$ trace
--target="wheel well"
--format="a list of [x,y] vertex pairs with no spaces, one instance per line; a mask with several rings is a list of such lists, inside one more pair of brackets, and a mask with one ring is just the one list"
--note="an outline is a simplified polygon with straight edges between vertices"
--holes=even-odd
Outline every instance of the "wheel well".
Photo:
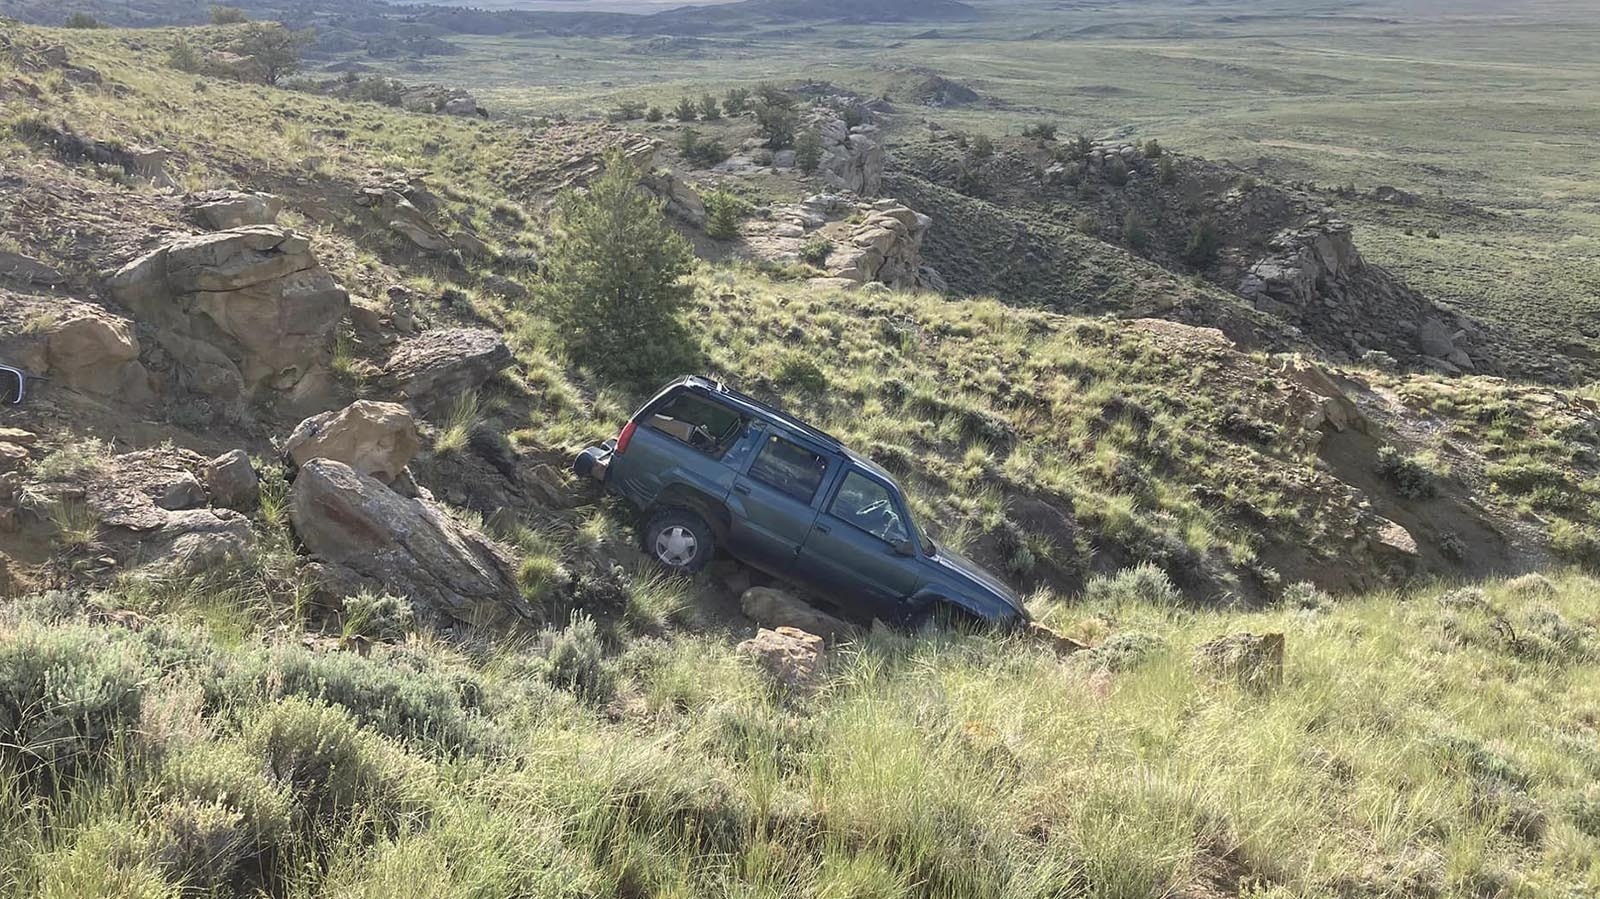
[[682,485],[673,485],[660,493],[646,514],[646,519],[670,508],[682,508],[695,512],[709,524],[719,542],[725,542],[731,526],[731,515],[723,503],[696,489]]

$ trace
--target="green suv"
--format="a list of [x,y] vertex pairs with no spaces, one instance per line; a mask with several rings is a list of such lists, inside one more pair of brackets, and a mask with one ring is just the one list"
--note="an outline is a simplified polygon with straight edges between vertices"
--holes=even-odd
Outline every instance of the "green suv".
[[1025,623],[1028,615],[1019,596],[994,575],[924,535],[911,516],[902,491],[887,471],[847,449],[839,440],[771,406],[714,381],[692,375],[669,383],[625,424],[617,438],[584,450],[573,463],[576,473],[602,482],[644,512],[643,548],[670,570],[693,574],[721,553],[813,592],[852,617],[910,624],[939,613],[999,624]]

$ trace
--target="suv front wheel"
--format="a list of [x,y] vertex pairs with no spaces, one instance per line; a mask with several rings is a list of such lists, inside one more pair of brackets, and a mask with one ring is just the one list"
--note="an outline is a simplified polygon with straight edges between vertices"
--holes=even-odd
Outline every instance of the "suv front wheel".
[[644,550],[659,563],[673,571],[692,575],[706,566],[714,555],[715,539],[711,528],[698,514],[682,509],[669,509],[652,516],[644,531]]

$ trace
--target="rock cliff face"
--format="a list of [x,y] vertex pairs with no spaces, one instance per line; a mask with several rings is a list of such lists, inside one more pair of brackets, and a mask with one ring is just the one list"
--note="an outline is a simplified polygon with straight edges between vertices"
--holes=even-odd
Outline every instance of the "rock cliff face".
[[823,155],[818,168],[818,173],[825,183],[837,189],[851,191],[863,197],[877,196],[881,188],[886,159],[886,151],[876,126],[867,124],[850,127],[842,119],[826,113],[814,123],[822,142]]
[[894,199],[863,203],[841,194],[817,194],[798,204],[771,207],[767,216],[746,222],[742,229],[740,250],[754,257],[779,262],[798,262],[816,245],[828,248],[824,259],[804,259],[822,269],[826,279],[844,287],[876,282],[900,289],[945,290],[945,280],[922,258],[922,244],[932,220]]
[[152,327],[163,347],[181,364],[190,388],[225,399],[253,397],[268,389],[291,390],[325,364],[332,327],[348,313],[349,295],[315,259],[307,238],[275,226],[254,226],[175,240],[124,266],[107,281],[112,297],[133,310],[140,321]]

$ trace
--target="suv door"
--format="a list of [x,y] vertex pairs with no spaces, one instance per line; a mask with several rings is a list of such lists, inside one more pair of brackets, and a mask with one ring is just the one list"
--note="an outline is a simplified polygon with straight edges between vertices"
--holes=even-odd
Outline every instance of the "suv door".
[[787,575],[816,518],[818,494],[829,469],[829,457],[779,428],[769,424],[759,449],[745,472],[736,477],[727,500],[732,515],[728,547],[733,555],[774,575]]
[[892,621],[900,618],[902,601],[915,592],[921,582],[916,557],[901,555],[900,546],[912,538],[905,506],[897,490],[881,479],[853,466],[846,469],[802,547],[796,566],[807,571],[806,580],[816,582],[840,607]]

